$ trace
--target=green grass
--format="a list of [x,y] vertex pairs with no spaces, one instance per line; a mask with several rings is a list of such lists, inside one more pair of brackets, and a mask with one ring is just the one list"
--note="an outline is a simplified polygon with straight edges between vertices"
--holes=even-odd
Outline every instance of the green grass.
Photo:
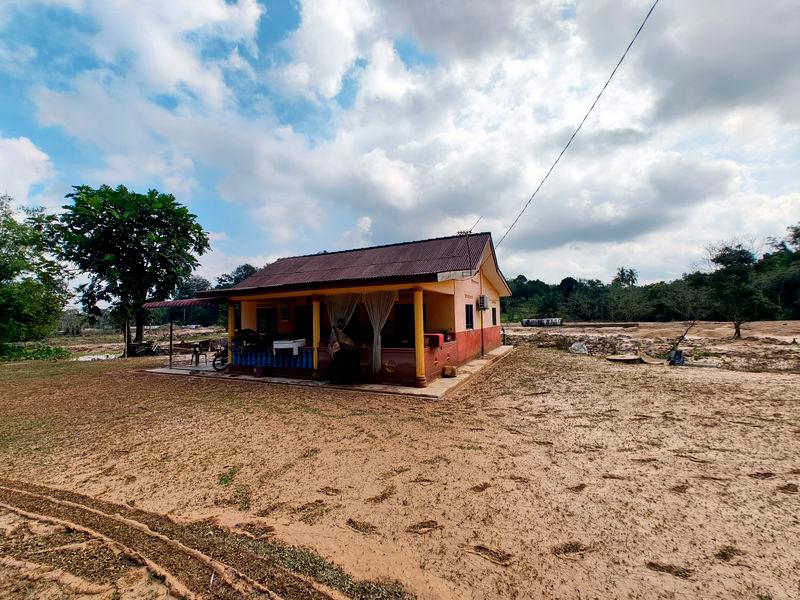
[[250,510],[252,502],[252,495],[249,486],[242,484],[235,484],[234,489],[233,496],[239,510],[245,512]]
[[71,353],[62,348],[43,345],[24,346],[5,344],[0,344],[0,361],[14,361],[45,360],[50,361],[67,359],[71,357]]
[[0,451],[35,449],[41,446],[44,440],[43,436],[48,430],[49,422],[45,420],[24,420],[22,421],[0,420]]
[[338,567],[311,551],[304,548],[288,546],[274,540],[250,540],[244,539],[240,542],[245,544],[257,553],[271,560],[292,571],[310,577],[319,582],[337,590],[349,597],[359,600],[404,600],[414,598],[406,592],[398,582],[381,583],[370,581],[357,580]]
[[218,482],[220,486],[227,487],[232,484],[237,473],[241,467],[240,465],[236,465],[227,469],[221,473],[218,477]]

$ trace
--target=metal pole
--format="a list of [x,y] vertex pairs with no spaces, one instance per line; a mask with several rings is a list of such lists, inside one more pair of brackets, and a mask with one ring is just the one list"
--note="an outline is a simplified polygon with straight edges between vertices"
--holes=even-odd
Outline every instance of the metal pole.
[[123,357],[126,358],[128,357],[128,321],[127,316],[124,320],[124,344]]
[[173,311],[171,307],[169,310],[169,368],[172,369],[173,365]]

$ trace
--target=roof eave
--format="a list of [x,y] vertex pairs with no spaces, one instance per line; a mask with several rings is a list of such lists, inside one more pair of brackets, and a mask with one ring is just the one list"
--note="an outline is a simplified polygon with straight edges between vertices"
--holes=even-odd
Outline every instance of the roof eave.
[[370,286],[400,284],[429,283],[437,281],[437,273],[430,274],[420,274],[405,276],[397,276],[363,279],[355,279],[296,284],[288,284],[277,286],[266,286],[247,288],[227,288],[216,290],[210,290],[198,293],[197,296],[202,298],[241,296],[248,296],[286,292],[299,292],[306,291],[310,293],[327,290],[348,287]]

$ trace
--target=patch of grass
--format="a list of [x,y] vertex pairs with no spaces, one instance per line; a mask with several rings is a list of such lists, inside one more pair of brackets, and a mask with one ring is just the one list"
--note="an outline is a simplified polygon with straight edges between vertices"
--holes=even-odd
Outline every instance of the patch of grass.
[[302,459],[309,459],[314,457],[318,455],[321,451],[321,449],[317,447],[313,447],[304,452],[301,456]]
[[304,504],[293,511],[300,515],[300,520],[307,524],[312,525],[319,521],[322,517],[330,511],[330,509],[322,500],[318,500]]
[[348,415],[351,416],[363,416],[367,415],[372,414],[371,411],[369,411],[365,409],[353,409],[349,411]]
[[744,553],[737,548],[731,545],[725,545],[720,548],[715,554],[715,558],[726,562],[729,561],[736,556],[742,555]]
[[259,476],[258,481],[259,485],[262,486],[272,479],[275,479],[281,476],[291,470],[295,465],[292,461],[284,464],[276,470],[268,470],[264,472]]
[[71,353],[63,348],[43,345],[25,346],[21,346],[6,344],[0,344],[0,361],[16,361],[37,360],[50,361],[67,359],[71,357]]
[[470,443],[464,443],[460,444],[454,444],[453,447],[462,450],[482,450],[482,446],[478,444]]
[[226,487],[230,486],[233,482],[236,475],[242,466],[239,465],[234,465],[221,473],[218,477],[218,482],[220,486]]
[[356,520],[351,518],[347,518],[346,524],[352,529],[361,533],[368,535],[377,532],[377,528],[373,525],[367,522],[361,521]]
[[389,470],[382,474],[381,478],[387,479],[403,473],[408,472],[411,468],[404,466],[399,466],[401,467],[396,467]]
[[668,564],[664,564],[653,561],[649,561],[644,564],[649,569],[657,572],[669,574],[678,578],[688,579],[693,571],[690,569]]
[[432,465],[441,462],[449,463],[450,461],[446,457],[441,455],[438,455],[431,458],[425,459],[421,461],[420,460],[421,464]]
[[573,554],[585,552],[591,548],[580,542],[574,541],[570,541],[557,545],[551,549],[552,554],[559,556],[570,554]]
[[147,573],[148,577],[148,581],[152,583],[156,583],[161,585],[165,585],[166,579],[164,575],[157,574],[149,570]]
[[39,449],[35,442],[40,441],[47,422],[43,420],[25,420],[14,422],[0,422],[0,451],[29,449],[34,450]]
[[396,489],[393,484],[385,489],[377,495],[367,499],[366,501],[370,503],[377,504],[383,502],[396,493]]
[[307,576],[344,594],[357,600],[409,600],[414,597],[407,593],[398,582],[380,582],[357,580],[335,565],[308,549],[284,545],[276,540],[250,540],[243,538],[240,542],[261,555],[296,573]]
[[252,494],[251,493],[250,487],[244,484],[237,484],[234,486],[233,497],[239,510],[243,512],[249,511],[251,507]]

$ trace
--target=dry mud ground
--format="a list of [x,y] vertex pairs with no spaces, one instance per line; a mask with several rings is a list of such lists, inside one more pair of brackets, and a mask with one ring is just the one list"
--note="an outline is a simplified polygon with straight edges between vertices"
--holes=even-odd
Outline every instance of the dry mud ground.
[[[408,593],[424,598],[800,598],[800,379],[793,374],[611,364],[597,358],[523,345],[455,393],[439,401],[257,383],[159,376],[140,370],[163,359],[93,362],[0,365],[0,486],[6,506],[24,502],[17,482],[36,483],[125,506],[118,510],[180,539],[209,516],[225,527],[249,522],[248,531],[274,531],[272,539],[314,550],[359,580],[398,581]],[[134,563],[114,573],[108,551],[96,559],[58,560],[32,554],[13,536],[47,525],[0,509],[1,556],[60,568],[78,578],[80,585],[115,585],[116,597],[166,597],[168,587]],[[9,562],[0,563],[0,597],[86,597],[61,580],[31,582],[30,573]],[[232,542],[214,531],[188,540],[208,554]],[[178,567],[187,585],[204,577],[198,566]],[[136,508],[172,517],[166,524]],[[45,548],[84,543],[67,540],[44,544]],[[46,499],[28,512],[47,513]],[[346,588],[353,597],[369,588]],[[248,565],[231,560],[243,572]]]
[[[783,372],[800,373],[800,321],[763,321],[743,324],[742,339],[733,339],[732,323],[700,321],[693,325],[679,347],[683,350],[688,365],[760,372]],[[688,322],[652,323],[643,322],[632,328],[604,327],[556,327],[534,328],[510,324],[504,327],[510,343],[530,343],[542,347],[558,347],[566,350],[574,341],[584,341],[593,354],[601,356],[639,351],[655,356],[663,357],[690,325]]]

